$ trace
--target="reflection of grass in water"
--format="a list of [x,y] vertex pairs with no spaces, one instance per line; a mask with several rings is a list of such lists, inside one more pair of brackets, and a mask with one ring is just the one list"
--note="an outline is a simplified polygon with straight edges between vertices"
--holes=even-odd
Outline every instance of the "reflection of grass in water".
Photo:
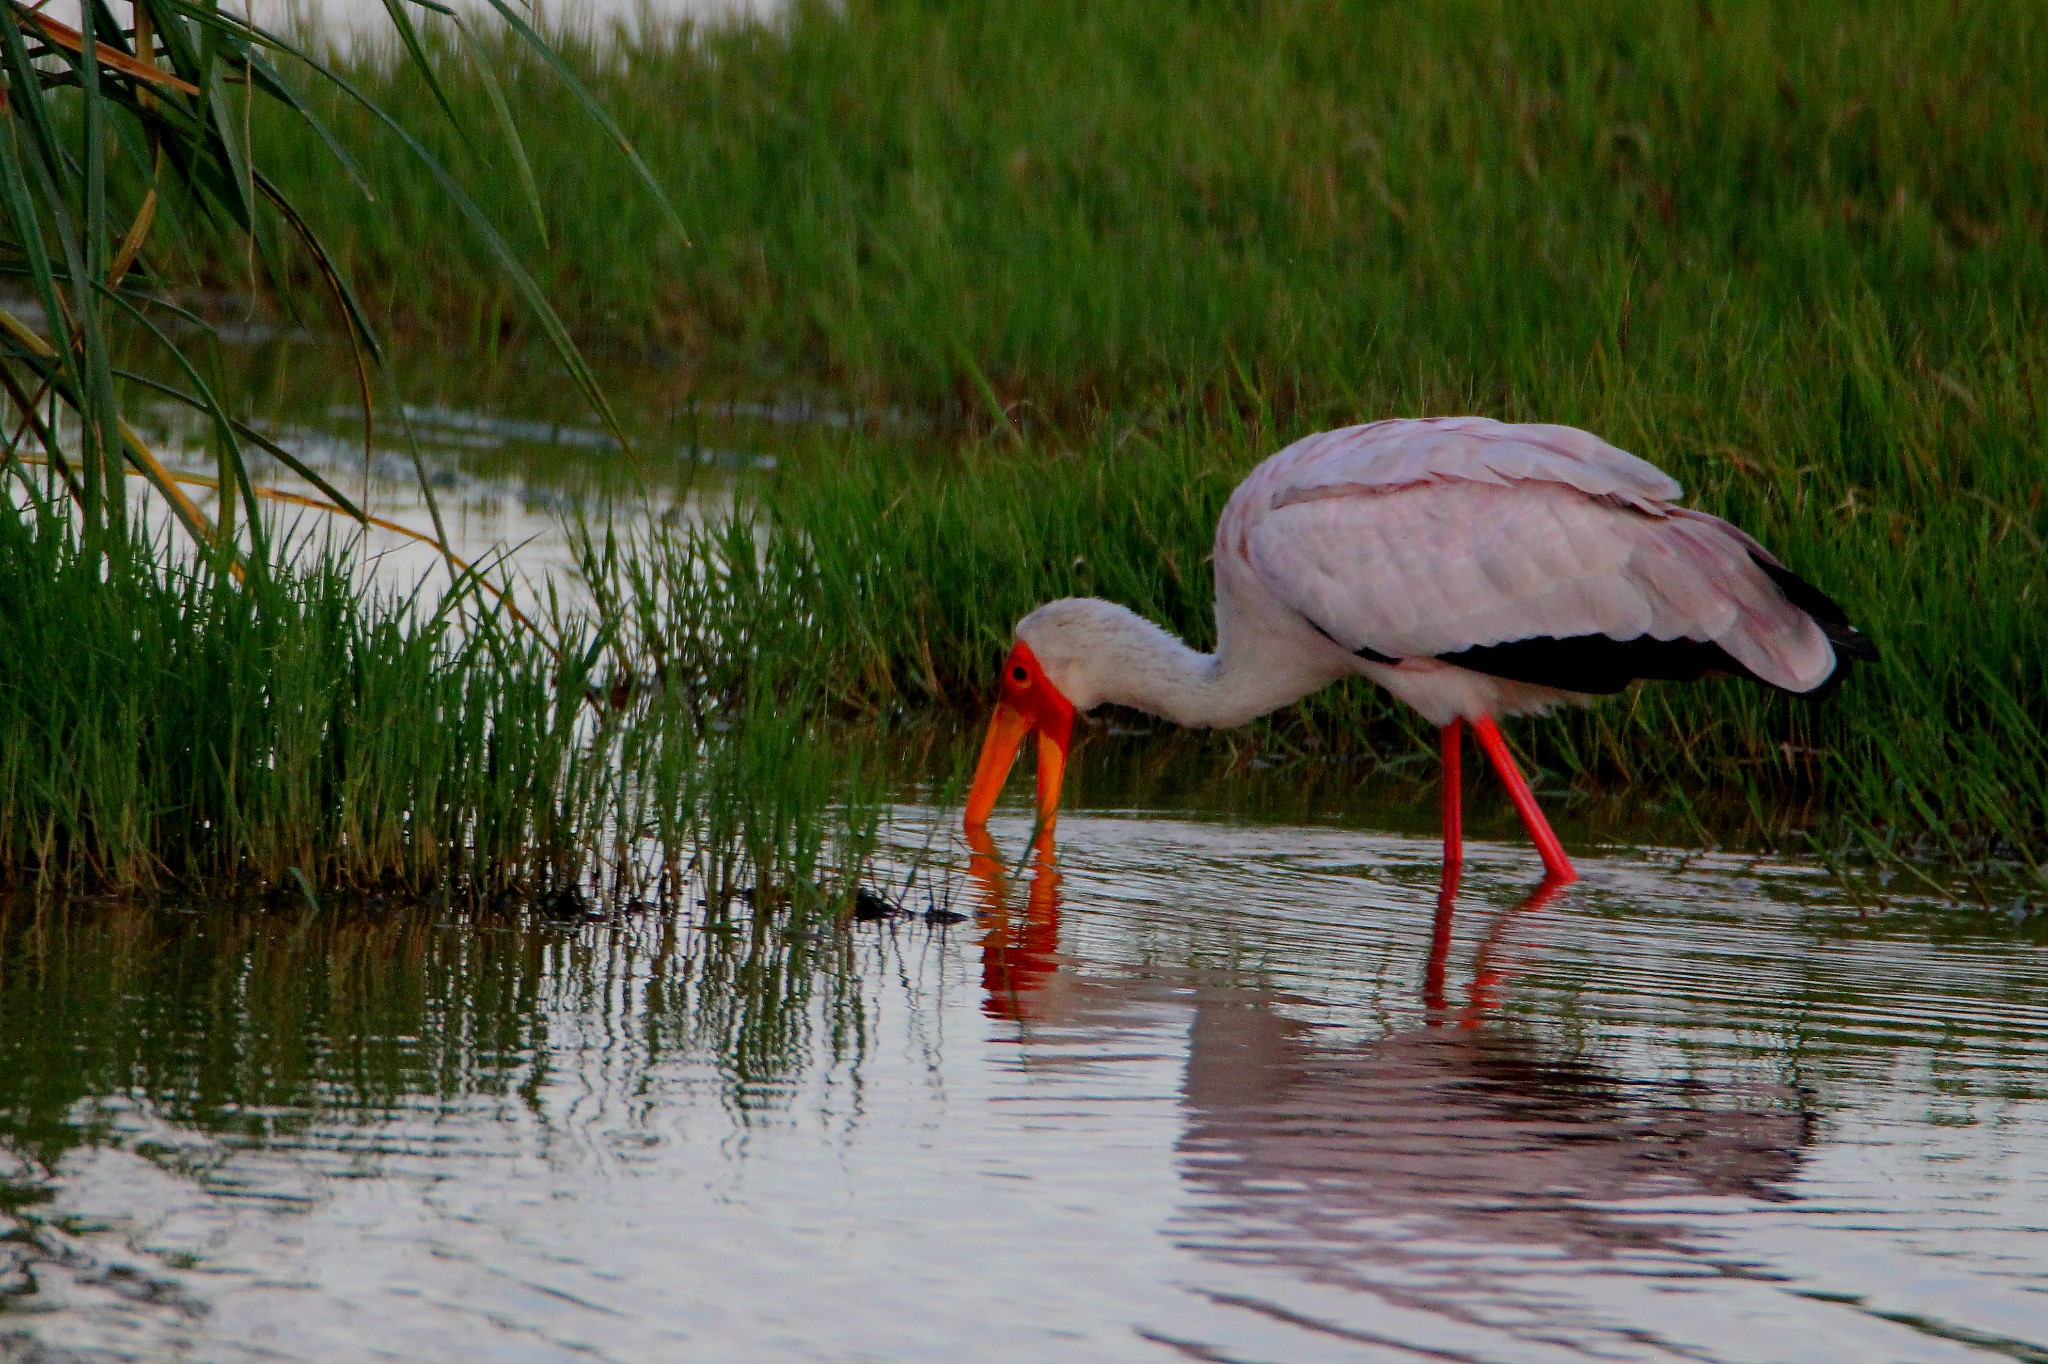
[[856,751],[826,738],[815,708],[794,700],[708,699],[673,688],[615,694],[595,676],[611,627],[558,624],[555,649],[467,593],[463,629],[389,599],[362,597],[341,558],[312,556],[310,568],[250,575],[246,585],[173,567],[160,545],[110,541],[88,555],[58,516],[31,517],[0,507],[0,676],[0,856],[7,878],[75,889],[185,889],[443,896],[468,905],[527,899],[575,909],[583,893],[679,900],[701,884],[721,911],[745,888],[762,912],[830,913],[850,898],[876,819]]
[[[736,1117],[776,1103],[775,1089],[813,1059],[836,1060],[858,1052],[864,1032],[856,944],[813,916],[761,913],[700,931],[667,914],[568,927],[521,915],[484,930],[416,908],[377,913],[208,907],[203,913],[129,905],[39,906],[20,899],[0,905],[0,1143],[48,1172],[76,1144],[113,1140],[135,1104],[172,1127],[239,1145],[441,1111],[486,1120],[494,1107],[530,1106],[544,1123],[559,1118],[540,1101],[551,1075],[550,1049],[602,1045],[605,1062],[580,1065],[587,1080],[600,1076],[622,1125],[630,1122],[660,1067],[709,1066],[723,1081]],[[145,1152],[173,1169],[210,1159],[166,1148]]]

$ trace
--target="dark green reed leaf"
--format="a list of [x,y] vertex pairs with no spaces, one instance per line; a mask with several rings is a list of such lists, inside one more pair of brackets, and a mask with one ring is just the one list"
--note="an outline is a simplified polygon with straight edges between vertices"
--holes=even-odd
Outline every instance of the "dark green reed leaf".
[[[366,518],[365,512],[314,468],[284,447],[245,422],[230,415],[225,418],[230,428],[240,440],[261,449],[308,481],[352,519],[362,523]],[[205,399],[186,392],[152,377],[127,369],[116,369],[116,375],[125,381],[139,385],[211,417],[218,410],[217,406],[210,407]]]
[[421,76],[451,126],[471,149],[475,151],[475,145],[463,120],[457,115],[445,92],[402,0],[383,0],[384,6],[415,69]]
[[258,42],[295,57],[334,86],[400,142],[468,222],[504,277],[513,284],[545,337],[606,428],[634,460],[638,460],[634,446],[569,333],[542,290],[487,213],[461,183],[406,125],[386,110],[341,73],[280,36],[224,19],[220,26],[251,42]]
[[[128,297],[99,285],[100,292],[110,298],[126,316],[158,343],[158,347],[183,373],[199,397],[194,406],[208,417],[234,480],[233,493],[239,493],[243,501],[252,542],[252,562],[263,563],[268,559],[259,503],[254,485],[249,479],[235,422],[183,350]],[[231,495],[230,489],[222,489],[223,495]]]
[[660,209],[671,231],[687,245],[688,232],[661,185],[606,108],[563,61],[558,53],[504,0],[488,0],[507,24],[540,58],[577,100],[588,114],[607,134],[634,169]]
[[306,220],[271,180],[259,171],[256,175],[256,185],[259,192],[296,236],[321,275],[337,305],[354,341],[374,361],[382,363],[383,351],[366,312],[345,275]]
[[[8,84],[0,156],[0,269],[26,278],[41,308],[43,334],[17,321],[4,348],[5,388],[83,506],[86,531],[126,533],[126,465],[132,464],[169,499],[181,522],[199,536],[204,522],[124,425],[112,358],[117,332],[146,338],[184,377],[184,387],[160,386],[207,415],[219,453],[224,496],[237,502],[258,570],[269,550],[243,454],[250,432],[229,414],[180,343],[149,319],[150,307],[176,308],[161,292],[177,285],[147,241],[158,226],[187,252],[196,240],[239,242],[251,286],[268,282],[289,314],[299,309],[287,246],[309,261],[350,335],[358,369],[366,444],[372,433],[370,368],[383,354],[371,321],[337,257],[282,188],[259,167],[249,138],[259,109],[316,139],[366,202],[375,202],[358,157],[269,59],[280,52],[343,92],[400,142],[453,205],[518,294],[609,431],[631,450],[622,426],[566,328],[487,210],[402,120],[297,45],[203,0],[136,0],[134,33],[121,29],[106,0],[87,0],[77,32],[38,13],[24,0],[0,0],[0,63]],[[538,183],[509,102],[474,39],[452,10],[432,0],[386,0],[386,10],[403,50],[457,136],[475,147],[409,7],[457,22],[466,51],[487,80],[490,106],[516,164],[524,209],[546,240]],[[83,449],[67,455],[54,424],[29,411],[46,399],[75,413]],[[360,521],[363,512],[286,451],[272,451]],[[644,178],[647,172],[608,116],[591,104],[592,115]],[[522,41],[538,52],[547,46],[521,25]]]
[[499,123],[502,136],[512,155],[540,243],[545,247],[548,239],[547,225],[538,186],[525,145],[501,84],[492,68],[491,59],[467,24],[458,18],[454,21],[471,58],[471,68],[482,84]]

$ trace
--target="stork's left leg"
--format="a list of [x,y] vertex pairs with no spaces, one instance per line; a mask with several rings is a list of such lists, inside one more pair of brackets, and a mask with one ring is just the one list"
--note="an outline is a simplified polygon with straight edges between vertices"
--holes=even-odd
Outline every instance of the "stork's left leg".
[[1576,872],[1548,823],[1513,758],[1492,717],[1482,716],[1473,721],[1475,735],[1498,773],[1541,856],[1546,869],[1546,881],[1560,884],[1577,880]]
[[1443,853],[1440,901],[1446,907],[1455,899],[1462,867],[1461,745],[1463,721],[1455,718],[1442,728],[1443,752],[1442,823]]

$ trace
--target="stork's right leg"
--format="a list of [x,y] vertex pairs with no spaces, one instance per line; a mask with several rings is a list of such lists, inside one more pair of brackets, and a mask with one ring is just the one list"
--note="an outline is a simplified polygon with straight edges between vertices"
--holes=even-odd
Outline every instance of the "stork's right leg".
[[1576,873],[1513,759],[1503,737],[1491,717],[1483,716],[1474,721],[1475,734],[1509,792],[1511,799],[1537,847],[1546,869],[1546,881],[1561,884],[1577,880]]

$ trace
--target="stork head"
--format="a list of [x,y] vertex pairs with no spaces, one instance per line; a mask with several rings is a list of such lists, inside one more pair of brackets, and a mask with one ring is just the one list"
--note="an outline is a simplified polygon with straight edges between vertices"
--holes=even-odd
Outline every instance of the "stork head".
[[1052,679],[1020,626],[1019,636],[1004,662],[995,711],[977,766],[966,804],[965,821],[969,830],[984,828],[1025,736],[1036,734],[1038,755],[1037,784],[1038,806],[1042,831],[1049,831],[1055,819],[1076,707]]
[[1003,666],[997,706],[968,797],[966,818],[969,829],[983,827],[1025,736],[1034,732],[1038,740],[1038,803],[1042,829],[1050,829],[1054,818],[1075,714],[1111,702],[1173,717],[1176,712],[1162,702],[1184,687],[1190,668],[1205,661],[1160,627],[1122,606],[1096,598],[1065,598],[1042,605],[1018,622],[1015,642]]

